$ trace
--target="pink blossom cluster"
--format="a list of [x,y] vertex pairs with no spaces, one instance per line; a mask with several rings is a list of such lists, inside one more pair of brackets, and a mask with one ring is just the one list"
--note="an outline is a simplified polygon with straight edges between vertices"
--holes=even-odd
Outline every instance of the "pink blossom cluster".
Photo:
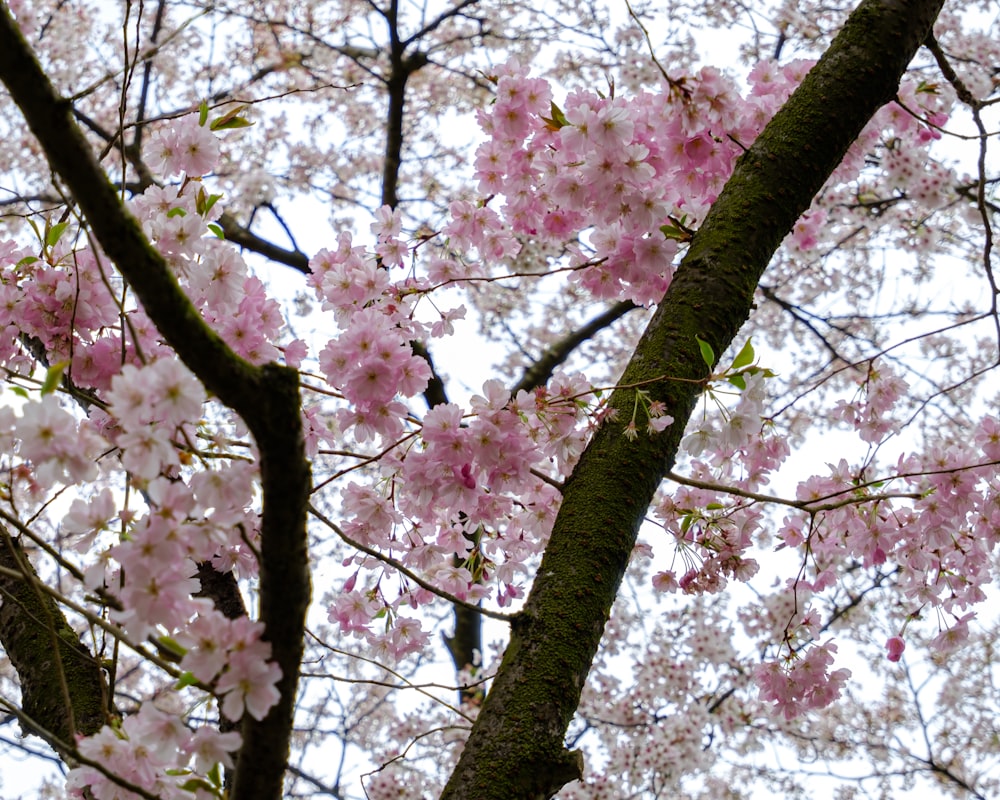
[[[487,381],[482,396],[473,396],[468,417],[453,403],[437,405],[421,419],[417,444],[407,439],[385,459],[381,488],[351,482],[342,490],[343,530],[350,539],[395,555],[408,567],[425,576],[435,588],[472,603],[491,595],[490,583],[497,584],[497,600],[502,607],[523,594],[522,579],[527,560],[537,555],[547,538],[559,497],[554,488],[532,475],[533,468],[566,474],[575,462],[584,443],[590,386],[583,377],[556,373],[546,391],[522,392],[514,399],[499,380]],[[426,639],[417,622],[397,615],[401,603],[416,607],[433,599],[434,595],[404,579],[400,590],[388,591],[384,575],[358,586],[355,572],[329,608],[329,618],[344,631],[362,636],[375,646],[389,649],[398,658]],[[363,568],[381,570],[379,562],[361,555],[353,559]],[[371,623],[388,612],[390,625],[373,631]],[[400,622],[411,631],[400,639]]]
[[[240,748],[241,736],[237,731],[222,732],[211,726],[200,726],[191,731],[176,713],[161,711],[151,702],[145,702],[135,714],[128,716],[116,727],[106,725],[98,734],[80,740],[76,745],[82,756],[102,766],[107,772],[164,800],[189,800],[193,797],[212,797],[220,788],[206,778],[218,765],[233,767],[232,754]],[[140,796],[123,786],[95,767],[83,765],[73,768],[69,773],[66,786],[69,797],[99,800],[132,800]]]
[[221,213],[217,196],[207,194],[201,181],[187,180],[179,188],[152,186],[131,201],[131,207],[159,252],[164,256],[195,306],[237,354],[256,364],[279,360],[297,366],[306,353],[305,343],[297,340],[280,344],[286,333],[285,319],[278,303],[269,296],[263,282],[250,274],[238,250],[220,238],[211,227]]
[[[778,90],[741,99],[734,84],[717,71],[706,67],[696,76],[680,78],[658,94],[644,93],[631,98],[603,97],[594,92],[575,91],[566,98],[564,110],[554,106],[548,83],[531,77],[514,61],[496,70],[497,100],[488,111],[480,111],[480,124],[490,138],[477,150],[476,165],[479,189],[484,196],[503,194],[502,219],[515,234],[562,245],[590,229],[589,245],[576,247],[573,261],[583,285],[598,298],[625,297],[646,305],[658,301],[668,285],[679,243],[699,223],[731,172],[734,160],[751,143],[784,98]],[[479,235],[486,232],[496,236],[494,218],[466,204],[452,207],[453,220],[444,230],[460,245],[472,244],[481,248]],[[790,91],[794,75],[780,84]]]
[[105,380],[119,368],[121,363],[121,345],[109,328],[119,319],[119,311],[107,285],[107,265],[101,263],[88,248],[69,250],[61,238],[39,257],[9,241],[0,243],[0,326],[6,330],[0,350],[0,360],[15,373],[30,373],[33,361],[18,344],[28,340],[37,341],[47,355],[49,363],[70,362],[69,372],[77,377],[83,386],[106,386]]
[[[323,301],[324,310],[332,311],[343,332],[329,341],[319,354],[319,366],[330,385],[342,393],[349,406],[336,412],[340,431],[352,431],[358,443],[380,436],[390,441],[401,437],[409,411],[397,396],[409,397],[423,392],[431,373],[426,361],[413,353],[409,343],[422,337],[424,328],[411,317],[412,305],[419,295],[406,287],[392,284],[388,269],[362,248],[353,246],[351,235],[340,235],[337,251],[321,250],[311,261],[312,275],[310,279]],[[395,238],[388,233],[383,233],[383,243]]]
[[96,459],[106,446],[105,441],[99,436],[90,422],[78,419],[65,409],[55,395],[48,394],[39,401],[26,404],[15,422],[11,408],[4,408],[0,416],[0,426],[6,423],[7,436],[11,433],[11,422],[19,442],[18,454],[33,466],[32,481],[35,487],[48,488],[57,482],[69,484],[93,480],[98,472]]
[[114,438],[121,451],[123,466],[138,478],[149,480],[179,464],[178,453],[171,440],[181,426],[199,419],[206,397],[204,388],[183,364],[174,359],[164,358],[142,368],[126,364],[112,380],[107,400],[121,433]]
[[220,153],[219,140],[208,127],[200,123],[197,115],[186,115],[171,121],[167,124],[156,127],[146,144],[144,156],[149,167],[157,174],[167,177],[183,174],[190,177],[202,177],[215,169]]
[[[511,234],[523,240],[569,247],[577,280],[597,298],[627,298],[645,306],[658,302],[669,284],[678,252],[700,223],[731,172],[736,158],[748,147],[814,63],[800,59],[780,66],[764,59],[749,74],[750,95],[742,98],[731,80],[712,68],[670,79],[661,90],[625,98],[588,91],[571,92],[560,109],[553,101],[551,87],[513,60],[495,70],[496,100],[490,108],[479,112],[481,128],[490,138],[477,149],[475,167],[483,202],[453,201],[450,220],[444,228],[452,252],[465,253],[464,274],[478,276],[520,249]],[[899,95],[909,110],[892,103],[874,117],[829,181],[831,187],[848,184],[866,167],[865,155],[878,145],[887,127],[896,133],[887,150],[919,162],[928,143],[939,136],[934,126],[944,124],[946,101],[939,93],[909,81]],[[792,252],[809,253],[838,227],[822,203],[802,217],[789,238]],[[433,259],[429,271],[434,281],[456,280],[455,257]],[[943,186],[950,172],[927,173],[918,194],[931,196]],[[498,212],[484,205],[496,195],[505,198]],[[836,190],[830,194],[830,207],[845,205]]]
[[249,552],[244,559],[236,554],[247,549],[243,537],[253,529],[254,520],[246,511],[252,500],[253,468],[240,461],[217,470],[207,470],[192,477],[190,486],[177,479],[156,478],[145,488],[151,512],[132,523],[129,538],[109,548],[106,555],[121,566],[116,580],[103,573],[90,576],[96,587],[121,586],[114,590],[123,608],[112,612],[112,617],[136,642],[165,635],[177,640],[185,650],[181,665],[222,698],[222,712],[230,719],[239,720],[245,710],[259,720],[278,699],[275,683],[281,678],[280,669],[270,661],[271,645],[261,640],[262,625],[246,618],[228,619],[209,600],[192,596],[200,591],[196,564],[210,562],[221,570],[231,569],[234,563],[255,564]]
[[[680,486],[668,494],[664,494],[655,507],[655,518],[672,540],[676,553],[674,568],[657,573],[653,578],[653,587],[660,591],[673,592],[679,590],[686,594],[716,593],[724,589],[729,578],[746,582],[758,572],[757,561],[744,555],[754,544],[766,517],[759,506],[745,501],[728,502],[724,492],[714,489]],[[718,485],[730,485],[749,492],[764,486],[789,455],[788,441],[777,434],[766,418],[765,372],[744,375],[744,385],[732,407],[716,415],[704,414],[682,443],[690,460],[685,467],[692,477]],[[675,566],[679,557],[682,568]]]
[[811,709],[823,708],[839,697],[851,672],[845,669],[830,670],[837,649],[836,645],[828,641],[793,653],[784,664],[772,661],[764,662],[755,671],[754,676],[762,701],[774,703],[776,708],[787,719],[791,719]]
[[832,418],[846,422],[854,427],[862,441],[877,445],[898,428],[898,422],[891,413],[899,399],[906,396],[909,387],[906,381],[895,375],[889,366],[880,364],[876,370],[874,364],[869,367],[868,374],[859,391],[863,393],[863,399],[850,402],[842,400],[838,402],[832,413]]

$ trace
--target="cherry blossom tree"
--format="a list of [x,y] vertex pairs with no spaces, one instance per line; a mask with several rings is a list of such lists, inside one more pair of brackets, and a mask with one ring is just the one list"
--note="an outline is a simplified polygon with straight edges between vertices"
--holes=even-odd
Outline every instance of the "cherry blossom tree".
[[[622,14],[594,3],[199,2],[147,4],[5,3],[0,10],[0,120],[7,187],[0,254],[3,474],[0,495],[0,643],[9,660],[0,702],[26,736],[8,752],[57,762],[64,773],[52,796],[107,798],[487,798],[749,797],[756,786],[805,797],[816,774],[840,780],[842,796],[887,793],[925,780],[959,798],[996,793],[995,620],[976,616],[993,585],[1000,518],[1000,424],[994,379],[1000,333],[993,251],[998,22],[963,0],[864,0],[859,4],[632,4]],[[471,349],[448,365],[453,339],[476,334],[507,350],[486,382],[466,387]],[[697,23],[746,29],[742,51],[718,67],[699,62]]]

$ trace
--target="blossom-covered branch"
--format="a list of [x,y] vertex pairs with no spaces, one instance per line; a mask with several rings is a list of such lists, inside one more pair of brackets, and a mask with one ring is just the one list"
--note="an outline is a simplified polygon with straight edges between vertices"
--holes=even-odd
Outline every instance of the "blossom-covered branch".
[[311,482],[303,445],[297,372],[277,365],[253,366],[234,354],[201,317],[181,289],[161,254],[150,245],[136,220],[127,213],[85,138],[73,121],[71,104],[55,92],[5,6],[0,13],[0,75],[52,164],[78,202],[99,243],[124,276],[158,330],[204,385],[244,419],[259,447],[263,492],[263,512],[261,536],[261,616],[276,664],[280,669],[280,700],[263,719],[245,718],[243,747],[233,789],[240,799],[279,797],[288,750],[310,585],[306,539],[306,503]]
[[[666,381],[648,390],[677,422],[661,434],[631,443],[623,435],[623,422],[608,421],[598,430],[565,485],[562,504],[534,584],[495,681],[443,796],[444,800],[474,800],[548,797],[582,772],[581,755],[563,750],[563,737],[576,706],[634,544],[639,525],[661,479],[674,463],[683,428],[701,391],[698,384]],[[727,347],[750,312],[754,290],[775,249],[813,199],[876,110],[895,96],[901,75],[927,35],[942,4],[941,0],[865,0],[849,19],[831,47],[736,165],[734,172],[700,228],[623,375],[622,384],[632,384],[663,374],[700,381],[709,373],[696,339],[705,339],[718,354]],[[608,404],[627,420],[634,402],[632,390],[617,391]],[[497,773],[507,776],[503,786],[494,781]]]

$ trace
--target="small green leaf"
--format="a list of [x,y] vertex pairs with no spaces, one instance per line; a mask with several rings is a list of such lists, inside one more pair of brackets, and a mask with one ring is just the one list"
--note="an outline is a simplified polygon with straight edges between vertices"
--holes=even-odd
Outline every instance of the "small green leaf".
[[198,682],[194,675],[190,671],[186,671],[179,677],[175,688],[179,690],[189,686],[196,685]]
[[26,256],[16,263],[15,268],[19,268],[25,266],[35,263],[39,261],[38,257],[34,256]]
[[157,642],[163,649],[180,658],[187,654],[187,649],[174,639],[166,635],[158,637]]
[[249,127],[254,123],[239,115],[249,107],[244,104],[235,107],[211,122],[209,126],[210,130],[215,131]]
[[750,339],[749,338],[732,362],[731,369],[736,370],[751,364],[756,356]]
[[542,120],[553,130],[558,130],[570,124],[562,111],[556,103],[552,100],[550,107],[551,118],[542,117]]
[[209,109],[207,101],[203,100],[199,106],[199,126],[204,127],[208,117]]
[[726,507],[722,504],[713,502],[706,505],[706,510],[722,510]]
[[254,123],[243,117],[235,117],[224,122],[215,121],[209,128],[213,131],[227,130],[244,128],[253,126]]
[[735,373],[727,376],[727,381],[732,385],[736,387],[742,391],[746,389],[746,381],[743,373]]
[[13,393],[22,398],[26,400],[30,399],[29,394],[23,387],[17,386],[13,386],[9,388]]
[[225,235],[223,229],[218,224],[213,222],[207,224],[208,229],[212,231],[219,239],[225,239]]
[[756,366],[750,366],[741,371],[742,374],[754,375],[761,374],[766,378],[773,378],[777,376],[777,373],[770,369]]
[[51,226],[48,230],[45,237],[45,245],[48,247],[52,247],[58,242],[69,223],[66,221]]
[[216,788],[203,778],[191,778],[183,783],[180,787],[182,790],[192,792],[199,790],[208,791],[214,795],[218,796]]
[[62,361],[49,367],[45,378],[41,388],[41,394],[44,396],[53,393],[60,383],[64,371],[70,361]]
[[216,194],[207,194],[202,186],[196,197],[196,207],[197,213],[201,216],[206,216],[213,206],[221,199],[222,195]]
[[696,231],[686,224],[688,219],[686,213],[678,219],[673,216],[669,216],[670,224],[661,225],[659,229],[666,238],[675,240],[683,243],[691,241]]
[[716,361],[714,351],[710,344],[697,335],[695,337],[699,345],[702,357],[704,361],[710,369],[714,368]]
[[182,208],[177,207],[170,209],[167,213],[167,218],[181,217],[186,216],[186,211]]

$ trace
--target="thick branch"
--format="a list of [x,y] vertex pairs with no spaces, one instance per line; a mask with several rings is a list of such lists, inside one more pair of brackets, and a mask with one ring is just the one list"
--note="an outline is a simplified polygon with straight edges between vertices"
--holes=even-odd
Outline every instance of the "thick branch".
[[146,240],[138,223],[125,209],[73,117],[71,104],[56,93],[4,5],[0,14],[0,75],[51,163],[79,204],[97,240],[132,288],[159,332],[208,389],[242,417],[259,445],[263,500],[260,577],[261,617],[283,676],[278,686],[282,698],[261,722],[246,716],[243,728],[244,745],[238,762],[233,797],[241,799],[279,799],[288,753],[299,667],[304,649],[304,621],[310,593],[306,532],[306,504],[310,487],[310,469],[304,453],[297,372],[274,364],[256,367],[239,358],[203,320],[182,291],[163,258]]
[[255,234],[247,228],[241,225],[229,213],[223,213],[218,221],[227,240],[277,263],[283,264],[305,274],[310,274],[309,258],[306,254],[296,250],[289,250],[281,247]]
[[816,67],[739,162],[734,173],[700,229],[621,378],[621,386],[643,386],[677,421],[663,433],[630,441],[622,435],[635,403],[634,389],[618,389],[610,400],[620,419],[606,422],[596,433],[565,486],[561,509],[520,621],[515,626],[502,665],[441,800],[545,800],[582,773],[582,754],[565,750],[563,742],[635,542],[638,528],[661,480],[674,463],[682,434],[708,373],[694,336],[699,335],[721,355],[749,315],[756,286],[777,246],[815,196],[874,112],[894,97],[902,73],[931,28],[943,0],[864,0]]
[[511,391],[511,396],[516,396],[519,391],[531,391],[547,382],[556,368],[562,364],[580,345],[637,307],[633,302],[626,300],[615,304],[584,325],[570,333],[547,349],[542,355],[527,368],[521,378]]
[[[21,706],[26,716],[61,742],[74,742],[76,734],[91,735],[99,731],[108,716],[108,688],[99,663],[70,625],[53,598],[34,585],[39,579],[20,543],[4,529],[0,530],[0,603],[0,643],[17,671],[22,695]],[[12,574],[21,574],[21,579],[14,578]]]

